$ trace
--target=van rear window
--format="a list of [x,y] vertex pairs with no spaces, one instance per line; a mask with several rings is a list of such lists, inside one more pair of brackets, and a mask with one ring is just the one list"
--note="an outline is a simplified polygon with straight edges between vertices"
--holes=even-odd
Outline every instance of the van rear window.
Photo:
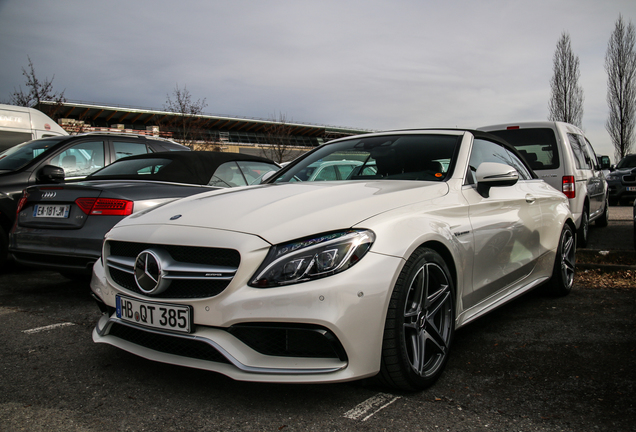
[[492,131],[488,132],[505,140],[516,148],[529,164],[533,170],[538,170],[555,169],[560,167],[557,143],[554,131],[549,128],[529,128],[525,129],[515,129]]

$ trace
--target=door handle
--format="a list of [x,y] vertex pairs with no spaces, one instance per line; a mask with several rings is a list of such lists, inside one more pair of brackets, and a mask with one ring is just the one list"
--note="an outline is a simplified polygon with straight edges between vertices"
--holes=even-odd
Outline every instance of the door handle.
[[530,194],[527,194],[525,197],[526,202],[530,203],[531,204],[535,202],[536,200],[536,198]]

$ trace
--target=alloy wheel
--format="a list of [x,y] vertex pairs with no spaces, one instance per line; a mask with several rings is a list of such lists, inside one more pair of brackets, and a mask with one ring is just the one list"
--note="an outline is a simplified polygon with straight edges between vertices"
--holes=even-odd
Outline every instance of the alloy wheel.
[[435,263],[424,263],[418,270],[409,287],[404,309],[404,345],[406,349],[409,363],[412,369],[417,375],[425,378],[434,375],[443,364],[449,349],[453,323],[452,315],[452,295],[449,281],[443,269]]
[[561,250],[559,251],[561,259],[561,270],[563,283],[565,284],[568,289],[572,286],[574,280],[575,266],[575,242],[573,233],[569,230],[563,230],[560,243],[561,245]]

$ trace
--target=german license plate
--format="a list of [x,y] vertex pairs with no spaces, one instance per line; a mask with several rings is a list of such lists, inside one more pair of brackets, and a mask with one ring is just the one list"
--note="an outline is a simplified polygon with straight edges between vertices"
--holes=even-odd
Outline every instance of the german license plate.
[[69,215],[70,205],[35,205],[33,215],[35,217],[41,217],[64,218],[68,218]]
[[128,297],[116,295],[116,316],[124,321],[148,327],[185,333],[191,333],[192,310],[191,306],[142,301]]
[[626,187],[626,190],[630,192],[634,192],[636,191],[636,187],[634,186],[630,187]]

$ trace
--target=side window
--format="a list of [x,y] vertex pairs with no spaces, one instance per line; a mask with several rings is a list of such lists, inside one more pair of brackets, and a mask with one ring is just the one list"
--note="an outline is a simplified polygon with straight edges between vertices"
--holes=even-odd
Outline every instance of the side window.
[[116,159],[118,159],[129,156],[149,153],[145,143],[131,142],[114,141],[113,144],[114,152],[115,150]]
[[595,169],[599,170],[601,169],[599,161],[591,144],[584,136],[581,136],[580,138],[584,144],[584,145],[591,160],[591,163],[594,168]]
[[474,139],[469,165],[469,171],[467,174],[466,184],[475,184],[475,179],[474,175],[480,164],[486,162],[493,162],[506,164],[516,168],[512,161],[511,161],[509,152],[503,147],[491,141],[480,139]]
[[252,185],[260,182],[264,174],[271,171],[279,169],[274,165],[273,165],[257,161],[236,161],[241,170],[248,184]]
[[576,166],[577,169],[592,169],[592,162],[586,150],[583,142],[579,140],[579,136],[572,134],[568,134],[568,140],[571,148],[573,152]]
[[347,179],[352,172],[355,167],[354,165],[341,165],[336,167],[339,174],[339,178],[342,179]]
[[510,163],[517,171],[521,180],[529,180],[533,178],[530,172],[524,164],[513,152],[507,151],[509,157],[511,162]]
[[227,162],[219,166],[208,183],[209,186],[222,187],[229,187],[246,186],[247,184],[236,162],[233,161]]
[[80,177],[84,177],[103,167],[104,167],[104,145],[103,141],[96,141],[92,142],[85,142],[79,143],[65,150],[53,158],[49,163],[52,165],[58,166],[64,169],[66,178]]
[[327,166],[321,169],[318,173],[313,179],[313,181],[332,181],[337,180],[336,170],[336,166],[330,165],[332,166]]

